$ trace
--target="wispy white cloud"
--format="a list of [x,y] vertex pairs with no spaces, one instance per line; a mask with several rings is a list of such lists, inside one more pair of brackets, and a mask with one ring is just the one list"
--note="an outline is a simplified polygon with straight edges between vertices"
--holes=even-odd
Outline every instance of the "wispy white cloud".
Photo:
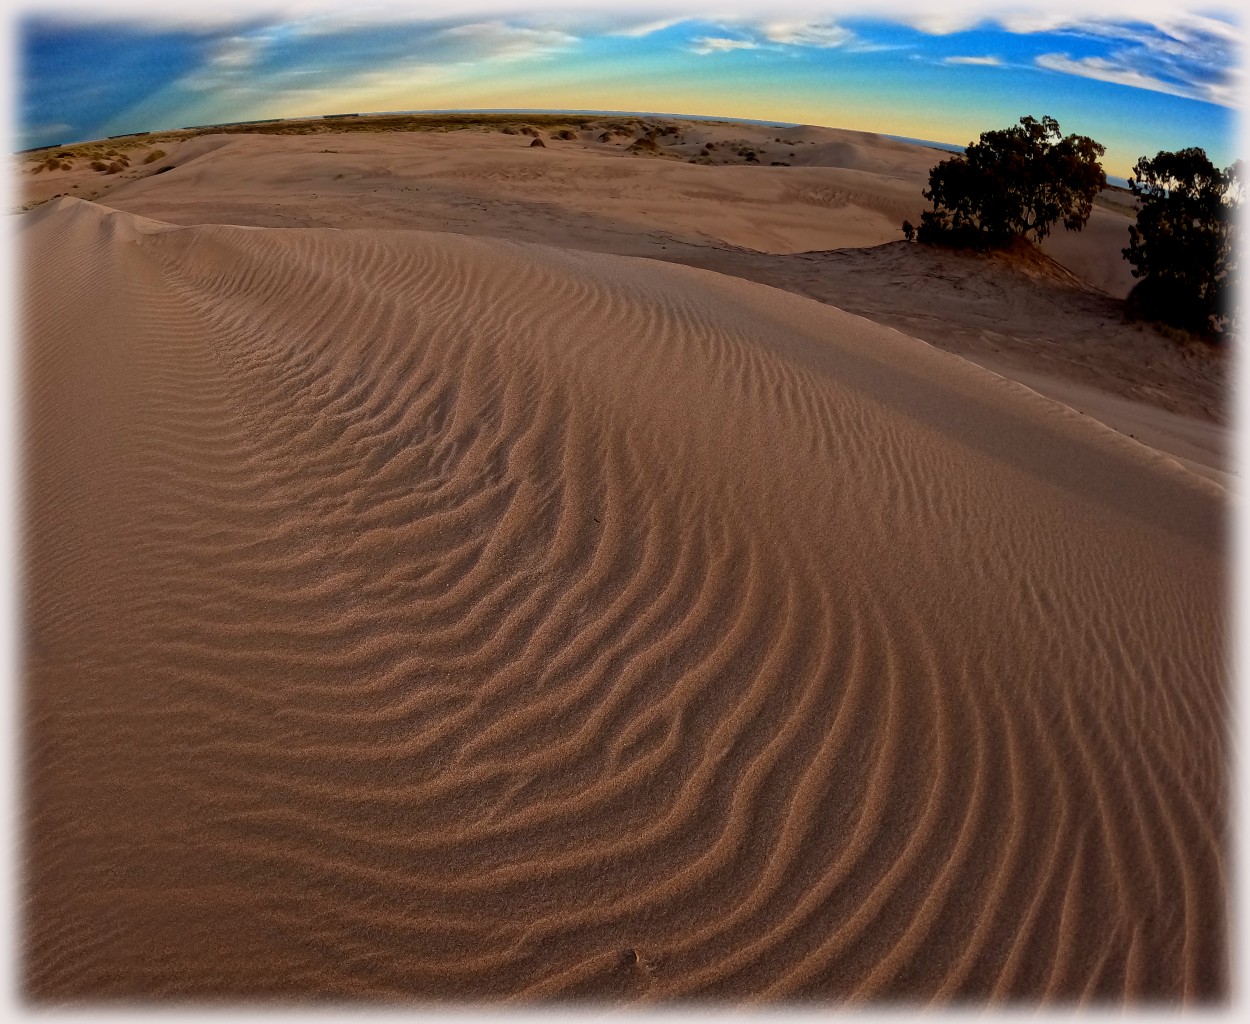
[[264,37],[235,35],[222,40],[218,43],[210,59],[212,65],[221,68],[240,68],[249,67],[256,63],[258,57],[265,44]]
[[179,84],[181,88],[194,92],[206,92],[233,88],[246,81],[262,57],[268,42],[268,36],[265,32],[249,36],[243,35],[229,36],[216,42],[204,63],[181,78]]
[[862,38],[856,38],[841,48],[846,52],[858,54],[869,53],[895,52],[915,49],[915,44],[908,42],[897,42],[891,43],[866,41]]
[[762,35],[770,41],[781,44],[821,48],[834,48],[844,46],[855,38],[854,33],[847,29],[834,23],[790,22],[768,22],[761,26]]
[[1049,53],[1037,56],[1035,62],[1039,67],[1049,70],[1102,81],[1177,95],[1188,95],[1187,90],[1180,90],[1175,86],[1150,77],[1134,70],[1120,66],[1105,58],[1089,57],[1074,59],[1063,53]]
[[386,46],[379,47],[377,31],[345,38],[351,45],[329,46],[319,35],[295,31],[292,25],[269,23],[214,40],[200,64],[110,119],[103,134],[112,134],[115,125],[151,124],[170,127],[228,120],[323,113],[327,111],[401,109],[419,106],[424,89],[470,82],[519,60],[545,60],[575,47],[581,40],[564,30],[498,21],[477,21],[460,24],[445,24],[387,37]]
[[[297,48],[316,40],[316,34],[293,33],[290,26],[278,25],[218,40],[204,62],[172,83],[174,91],[228,95],[236,102],[253,101],[280,95],[291,89],[327,88],[330,107],[338,108],[331,92],[343,81],[356,78],[360,64],[342,63],[348,51],[341,48],[333,58],[323,50],[311,49],[305,61],[290,61],[292,38]],[[548,59],[577,45],[579,38],[561,30],[518,25],[497,21],[435,27],[413,40],[410,46],[391,46],[388,52],[378,54],[362,80],[373,88],[385,81],[412,82],[439,66],[447,68],[499,64],[528,59]],[[265,65],[269,48],[278,38],[285,41],[287,58],[277,67]]]
[[953,65],[989,66],[998,67],[1003,66],[1003,61],[999,58],[995,56],[949,56],[943,59],[942,63]]
[[1231,107],[1237,104],[1240,90],[1232,83],[1207,83],[1200,87],[1192,83],[1165,80],[1134,68],[1114,59],[1094,56],[1074,59],[1065,53],[1047,53],[1034,58],[1036,65],[1047,70],[1180,97],[1205,101]]
[[1236,24],[1208,14],[1195,11],[1192,4],[1180,2],[1159,6],[1130,7],[1124,10],[1099,4],[1096,10],[1040,4],[1032,7],[1010,8],[984,18],[1015,34],[1035,34],[1047,32],[1079,32],[1115,38],[1130,37],[1144,29],[1152,29],[1180,38],[1195,39],[1202,36],[1220,37],[1229,43],[1235,43],[1242,35]]
[[118,114],[104,128],[103,135],[132,129],[134,123],[173,127],[270,117],[306,116],[338,111],[402,109],[413,107],[422,90],[472,78],[473,69],[459,66],[410,64],[402,67],[387,67],[335,77],[330,82],[322,72],[295,68],[262,78],[236,78],[212,90],[189,89],[184,78]]
[[[558,0],[538,16],[524,0],[427,0],[416,11],[408,0],[261,0],[186,0],[158,5],[154,0],[101,0],[97,8],[84,10],[80,0],[18,0],[44,14],[61,11],[81,24],[129,18],[135,26],[155,32],[179,26],[214,39],[216,47],[199,67],[189,71],[178,83],[187,92],[245,89],[267,78],[266,61],[270,44],[337,33],[367,35],[367,30],[396,28],[396,46],[373,62],[382,69],[443,62],[451,64],[550,58],[572,50],[588,35],[609,35],[641,39],[679,24],[699,21],[688,30],[703,33],[685,44],[697,55],[753,50],[839,49],[847,54],[904,48],[860,37],[833,18],[866,14],[941,36],[989,23],[1015,35],[1054,33],[1086,40],[1080,47],[1053,39],[1034,47],[1051,51],[1036,58],[1035,67],[1235,107],[1243,104],[1242,27],[1236,20],[1234,0],[1100,0],[1095,9],[1087,0],[945,0],[937,9],[931,0],[874,0],[869,11],[862,0],[754,0],[730,14],[727,10],[740,0],[687,0],[668,8],[606,0],[593,12],[577,0]],[[330,75],[353,65],[341,51],[324,48],[315,54],[316,66]],[[955,55],[944,63],[995,66],[992,59]],[[402,60],[394,51],[413,40]]]
[[1069,25],[1058,34],[1105,44],[1106,53],[1073,58],[1066,52],[1045,53],[1036,59],[1037,65],[1055,71],[1235,108],[1243,104],[1245,79],[1241,58],[1242,38],[1238,26],[1217,17],[1178,10],[1164,13],[1150,23],[1113,24],[1090,21]]
[[[1239,23],[1241,3],[1236,0],[1101,0],[1094,6],[1086,0],[945,0],[939,6],[923,0],[873,0],[873,14],[877,17],[909,26],[928,35],[947,36],[991,24],[1013,34],[1071,33],[1097,35],[1110,39],[1126,39],[1136,32],[1168,35],[1183,43],[1202,45],[1204,41],[1219,40],[1230,53],[1245,35]],[[838,0],[832,0],[825,10],[839,10]],[[857,14],[865,13],[861,4],[853,6]]]
[[553,55],[579,43],[578,37],[558,29],[538,28],[497,21],[452,26],[441,31],[441,37],[466,44],[467,52],[463,59],[477,59],[510,60]]
[[693,53],[704,55],[727,52],[738,50],[748,50],[760,48],[760,44],[754,40],[723,37],[698,37],[691,40]]
[[[928,35],[947,35],[990,24],[1016,36],[1047,35],[1084,40],[1084,53],[1075,58],[1060,45],[1034,59],[1034,67],[1230,107],[1241,106],[1245,94],[1241,55],[1243,31],[1219,0],[1204,5],[1205,11],[1193,11],[1186,2],[1164,4],[1121,0],[1101,0],[1095,11],[1080,3],[1013,3],[997,9],[981,3],[954,3],[935,10],[896,13],[897,19]],[[1091,43],[1101,44],[1102,53],[1089,53]],[[968,63],[945,58],[940,63]],[[888,5],[894,0],[879,0]]]
[[638,24],[626,25],[610,30],[606,34],[635,38],[642,38],[675,26],[691,19],[685,16],[647,20]]
[[[988,21],[1019,26],[1019,31],[1048,31],[1091,20],[1163,24],[1171,19],[1189,20],[1223,14],[1235,19],[1242,5],[1238,0],[1099,0],[1096,8],[1086,0],[945,0],[938,6],[931,0],[874,0],[870,6],[862,0],[683,0],[679,3],[652,4],[644,0],[598,0],[594,5],[582,0],[551,0],[542,7],[551,21],[571,26],[607,18],[624,26],[687,19],[723,21],[731,13],[744,19],[764,16],[804,19],[870,15],[940,31],[954,31]],[[218,28],[224,25],[251,23],[259,17],[282,21],[323,20],[341,25],[377,25],[400,21],[478,20],[534,16],[533,0],[423,0],[419,7],[408,0],[355,0],[349,5],[340,0],[187,0],[174,4],[152,0],[102,0],[91,6],[80,0],[19,0],[19,6],[44,13],[67,12],[75,17],[104,20],[120,16],[166,26]]]
[[330,84],[323,82],[300,85],[295,79],[287,79],[282,87],[264,100],[264,116],[293,116],[330,111],[405,109],[413,106],[421,90],[448,84],[471,75],[470,69],[448,67],[444,65],[432,66],[417,65],[398,68],[387,68],[356,74],[343,81]]
[[718,26],[740,33],[735,36],[701,36],[691,40],[693,52],[704,55],[739,50],[758,49],[781,50],[788,47],[799,47],[828,49],[845,47],[858,41],[855,33],[833,22],[794,20],[745,21],[737,20]]
[[964,10],[943,8],[939,10],[921,10],[909,15],[905,15],[896,19],[926,34],[941,36],[953,34],[969,30],[984,20],[980,14],[968,12]]

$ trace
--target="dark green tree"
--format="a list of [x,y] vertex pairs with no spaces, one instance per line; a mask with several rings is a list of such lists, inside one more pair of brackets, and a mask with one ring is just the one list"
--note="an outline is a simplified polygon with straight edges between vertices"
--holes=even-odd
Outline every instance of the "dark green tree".
[[1128,296],[1126,308],[1130,317],[1157,321],[1207,336],[1233,328],[1236,265],[1233,239],[1245,173],[1240,162],[1222,171],[1213,165],[1202,148],[1189,148],[1174,152],[1160,152],[1152,159],[1140,158],[1128,183],[1139,202],[1136,224],[1129,228],[1130,244],[1122,253],[1132,265],[1132,275],[1141,279]]
[[1012,128],[982,133],[979,142],[968,145],[964,154],[941,162],[930,171],[928,189],[922,193],[934,208],[923,213],[917,236],[923,242],[982,248],[1005,246],[1017,238],[1045,239],[1054,224],[1061,221],[1068,230],[1080,230],[1089,218],[1094,198],[1107,182],[1099,160],[1105,151],[1104,146],[1085,136],[1063,136],[1055,118],[1025,116]]

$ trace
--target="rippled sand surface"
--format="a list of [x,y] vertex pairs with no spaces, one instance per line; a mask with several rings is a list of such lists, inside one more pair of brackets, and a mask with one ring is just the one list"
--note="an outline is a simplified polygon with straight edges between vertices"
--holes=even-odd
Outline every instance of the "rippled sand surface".
[[36,1000],[340,998],[443,1000],[1211,1000],[1228,992],[1225,492],[1162,456],[988,371],[832,307],[740,280],[652,261],[433,232],[174,226],[64,198],[24,218],[24,985]]

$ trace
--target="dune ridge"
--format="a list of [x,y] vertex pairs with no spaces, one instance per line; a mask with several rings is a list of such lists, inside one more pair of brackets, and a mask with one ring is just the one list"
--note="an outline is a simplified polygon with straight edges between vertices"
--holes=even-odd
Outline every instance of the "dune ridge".
[[24,218],[25,982],[35,1000],[344,998],[442,1000],[1210,1001],[1227,995],[1225,492],[1181,465],[984,370],[838,309],[748,282],[654,261],[429,232],[171,225],[63,198]]

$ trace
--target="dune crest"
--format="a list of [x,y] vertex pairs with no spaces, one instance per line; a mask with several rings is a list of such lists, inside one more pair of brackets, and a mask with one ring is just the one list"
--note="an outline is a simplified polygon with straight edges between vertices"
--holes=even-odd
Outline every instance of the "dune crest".
[[961,359],[827,305],[708,272],[638,259],[431,232],[172,226],[64,198],[24,219],[26,990],[34,998],[702,999],[1169,1001],[1221,998],[1228,990],[1224,492],[1175,463]]

